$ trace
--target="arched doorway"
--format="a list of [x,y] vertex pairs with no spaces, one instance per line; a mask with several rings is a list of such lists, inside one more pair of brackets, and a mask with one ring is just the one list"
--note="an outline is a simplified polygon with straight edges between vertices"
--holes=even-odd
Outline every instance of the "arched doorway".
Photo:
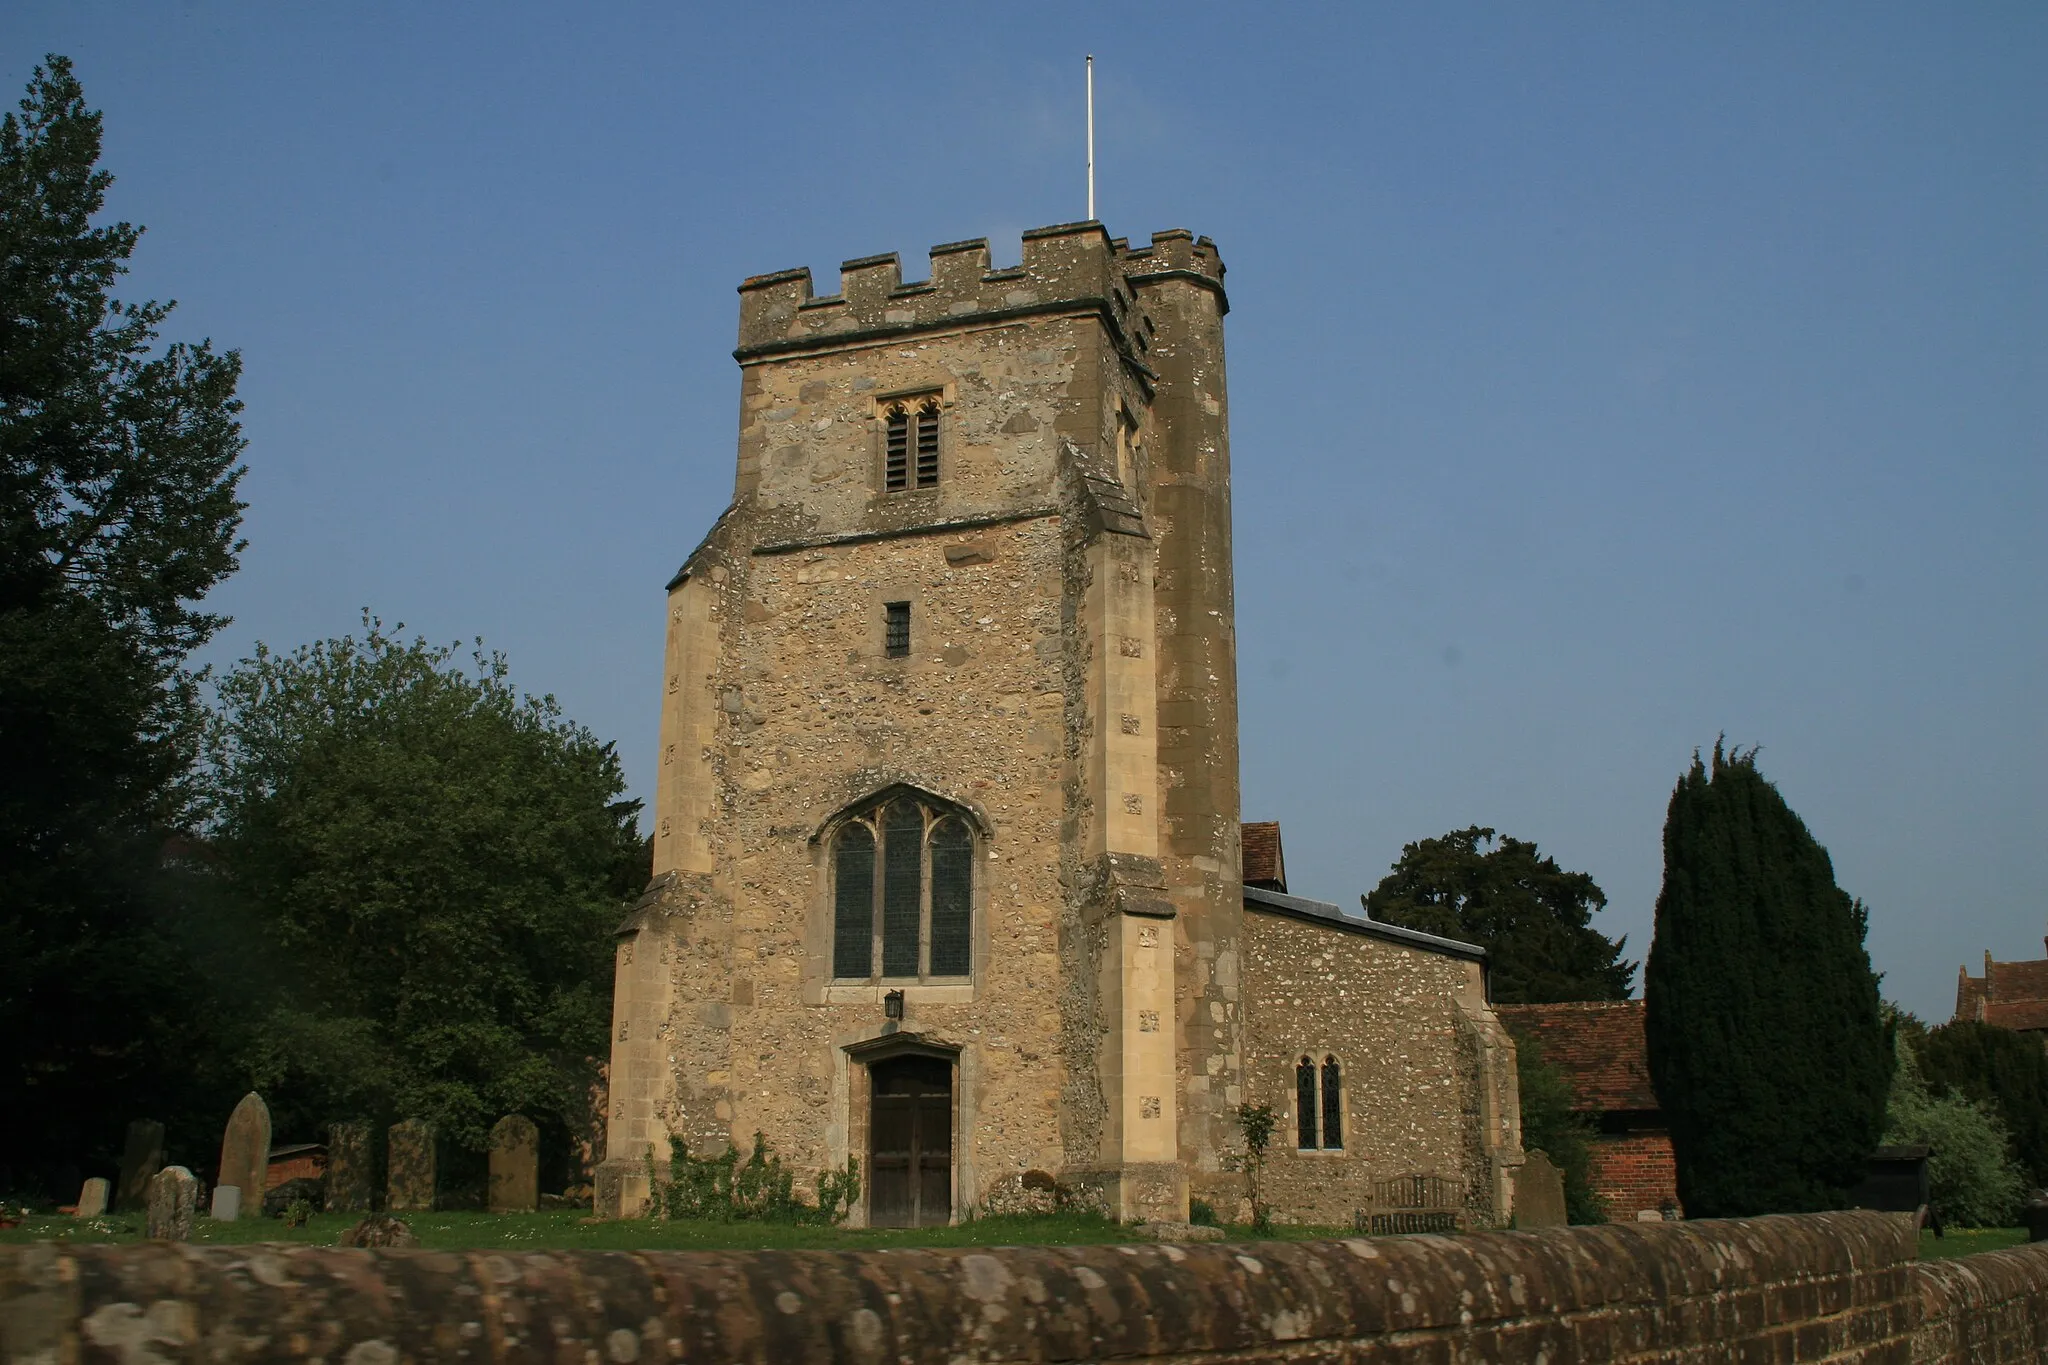
[[870,1063],[869,1225],[907,1227],[941,1225],[950,1223],[952,1188],[953,1066],[950,1060],[924,1055],[906,1055]]

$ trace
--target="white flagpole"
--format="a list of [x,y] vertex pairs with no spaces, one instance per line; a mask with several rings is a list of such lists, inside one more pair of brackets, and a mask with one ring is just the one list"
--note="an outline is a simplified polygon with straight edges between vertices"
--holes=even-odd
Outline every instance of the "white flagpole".
[[1087,156],[1087,185],[1088,219],[1092,221],[1096,218],[1095,191],[1093,70],[1092,53],[1086,59]]

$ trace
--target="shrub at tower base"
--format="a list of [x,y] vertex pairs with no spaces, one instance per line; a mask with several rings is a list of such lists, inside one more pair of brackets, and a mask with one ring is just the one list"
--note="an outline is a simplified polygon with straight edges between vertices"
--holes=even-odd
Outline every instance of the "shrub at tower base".
[[1648,1063],[1660,1104],[1670,1126],[1680,1198],[1691,1217],[1722,1217],[1839,1208],[1881,1137],[1894,1059],[1864,941],[1867,912],[1836,886],[1829,857],[1755,765],[1755,752],[1725,751],[1717,742],[1710,767],[1697,756],[1671,795],[1664,835],[1665,874],[1645,976]]

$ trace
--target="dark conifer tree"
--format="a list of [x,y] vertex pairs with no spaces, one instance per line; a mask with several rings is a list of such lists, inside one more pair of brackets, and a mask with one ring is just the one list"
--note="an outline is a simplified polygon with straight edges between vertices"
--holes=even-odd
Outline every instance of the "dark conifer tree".
[[1671,796],[1664,834],[1665,874],[1645,976],[1648,1057],[1653,1083],[1671,1128],[1680,1197],[1691,1216],[1741,1216],[1839,1207],[1881,1136],[1894,1057],[1865,945],[1866,911],[1836,886],[1829,856],[1755,765],[1755,752],[1725,751],[1717,741],[1710,766],[1697,755]]

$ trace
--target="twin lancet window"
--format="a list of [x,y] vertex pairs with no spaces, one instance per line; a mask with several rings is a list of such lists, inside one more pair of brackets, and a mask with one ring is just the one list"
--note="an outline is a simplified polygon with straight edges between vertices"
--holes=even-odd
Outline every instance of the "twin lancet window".
[[[1296,1084],[1297,1147],[1302,1150],[1325,1149],[1338,1150],[1343,1148],[1340,1066],[1334,1056],[1325,1056],[1319,1071],[1311,1057],[1303,1055],[1297,1065]],[[1318,1126],[1318,1108],[1322,1122]]]
[[939,481],[939,400],[934,397],[917,401],[914,409],[906,402],[893,403],[885,412],[884,467],[884,491],[898,491],[936,487]]
[[914,980],[967,977],[970,973],[974,861],[974,840],[965,820],[941,807],[904,796],[841,824],[833,842],[834,916],[833,977],[841,981]]

